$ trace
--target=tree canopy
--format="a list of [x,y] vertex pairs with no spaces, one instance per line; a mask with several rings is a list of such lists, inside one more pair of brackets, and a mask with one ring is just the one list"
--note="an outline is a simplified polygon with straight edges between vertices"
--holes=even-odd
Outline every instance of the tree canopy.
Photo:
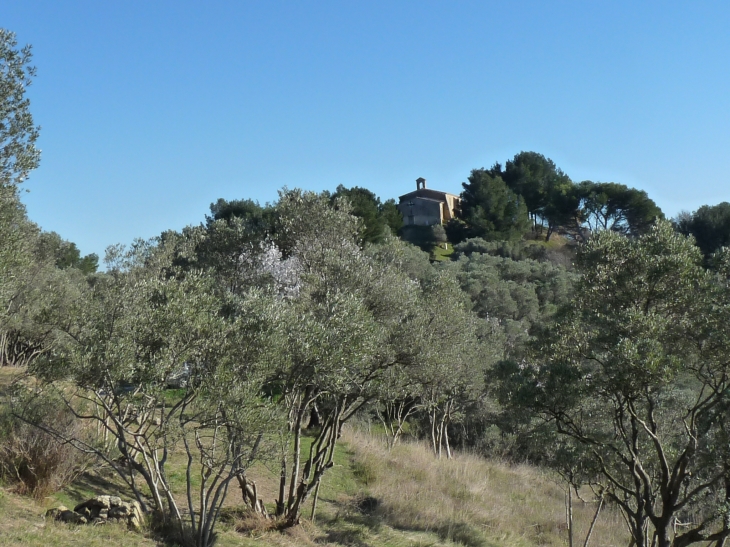
[[646,233],[657,219],[663,219],[664,215],[654,201],[650,199],[645,191],[634,189],[619,183],[583,181],[578,185],[577,192],[580,199],[580,214],[581,226],[575,226],[576,235],[582,239],[586,239],[586,234],[593,234],[603,230],[609,230],[627,235],[636,236]]
[[704,205],[692,213],[684,213],[679,215],[675,222],[677,229],[685,235],[692,235],[706,258],[708,258],[722,247],[730,246],[730,203],[723,202],[714,206]]
[[[492,241],[517,239],[531,227],[535,234],[544,234],[546,242],[558,230],[581,241],[602,230],[609,230],[633,236],[645,233],[656,219],[664,218],[662,212],[646,192],[615,183],[584,181],[578,185],[550,159],[539,153],[522,151],[507,162],[504,169],[498,162],[490,169],[473,170],[468,183],[463,184],[461,219],[466,225],[453,221],[446,227],[452,238],[458,242],[468,237],[480,237]],[[527,215],[532,219],[531,224],[524,219]]]
[[511,160],[507,161],[502,177],[510,189],[524,198],[528,213],[533,217],[536,228],[538,222],[546,222],[548,231],[545,239],[548,239],[557,226],[565,225],[575,211],[576,203],[571,191],[572,181],[552,160],[539,153],[522,151]]
[[[579,252],[578,265],[582,277],[571,300],[525,362],[505,362],[500,369],[502,402],[519,412],[526,407],[540,416],[567,443],[562,450],[564,457],[552,461],[576,484],[587,484],[613,501],[624,513],[636,546],[645,547],[647,524],[654,528],[654,545],[680,547],[703,541],[719,541],[730,535],[724,508],[730,497],[727,487],[730,468],[725,411],[730,391],[728,360],[728,284],[703,268],[699,251],[687,238],[674,232],[670,224],[662,221],[636,239],[608,230],[597,233]],[[691,522],[672,538],[671,524],[676,516],[685,521],[691,512]],[[556,446],[537,448],[545,453]]]
[[351,214],[361,219],[363,223],[362,240],[367,243],[379,243],[384,240],[386,226],[394,235],[403,225],[402,216],[398,210],[393,199],[381,203],[380,199],[372,192],[364,188],[356,187],[349,188],[339,185],[332,197],[333,202],[338,198],[345,198],[350,202]]
[[521,196],[509,189],[501,177],[484,168],[472,170],[467,182],[463,183],[463,191],[461,195],[461,218],[465,220],[469,226],[474,237],[481,237],[487,240],[511,240],[520,238],[529,228],[529,221],[524,200]]
[[17,40],[13,32],[0,28],[0,186],[16,185],[22,183],[31,171],[39,165],[40,151],[35,146],[39,133],[39,127],[35,126],[30,109],[30,102],[25,93],[37,70],[30,64],[32,59],[31,46],[27,45],[21,49],[17,49]]
[[[201,224],[106,249],[106,271],[97,272],[97,255],[82,256],[76,245],[31,223],[20,200],[18,187],[39,162],[38,137],[24,92],[35,74],[29,46],[18,50],[14,34],[0,29],[0,366],[22,367],[26,373],[0,409],[106,464],[154,516],[177,530],[180,541],[210,547],[230,485],[238,484],[246,510],[289,527],[299,523],[307,502],[313,519],[323,478],[333,466],[344,425],[357,416],[381,420],[391,449],[406,431],[429,440],[435,456],[452,457],[455,441],[485,449],[490,428],[506,439],[517,426],[530,438],[519,454],[554,467],[575,487],[586,485],[621,509],[637,547],[646,547],[649,529],[656,535],[650,546],[669,547],[671,525],[679,518],[689,523],[671,539],[673,547],[705,541],[723,542],[730,534],[730,426],[727,415],[730,408],[730,250],[716,254],[714,271],[702,268],[702,258],[726,245],[730,237],[730,203],[703,207],[676,220],[679,231],[695,236],[699,249],[662,219],[661,211],[645,192],[614,183],[574,182],[546,156],[522,151],[505,165],[473,170],[463,188],[460,217],[447,225],[412,227],[424,247],[464,238],[448,263],[431,264],[428,254],[396,237],[404,222],[392,198],[384,202],[366,188],[338,186],[334,194],[283,188],[275,204],[219,199]],[[532,225],[534,235],[562,230],[582,241],[575,271],[550,261],[550,243],[522,240]],[[257,461],[278,468],[278,487],[272,516],[256,488]],[[83,426],[71,429],[33,413],[50,399]],[[170,466],[181,453],[185,491],[179,491]]]

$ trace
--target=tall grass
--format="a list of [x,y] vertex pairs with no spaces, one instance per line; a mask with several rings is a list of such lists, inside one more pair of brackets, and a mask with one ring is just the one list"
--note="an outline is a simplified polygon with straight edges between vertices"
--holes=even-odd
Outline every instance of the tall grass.
[[[364,479],[370,494],[377,502],[369,501],[375,516],[396,529],[435,532],[440,538],[471,547],[488,545],[513,546],[567,546],[568,533],[565,514],[565,491],[542,471],[526,466],[511,466],[467,454],[457,454],[453,460],[436,459],[426,445],[413,443],[397,446],[389,453],[383,440],[350,430],[345,436],[356,455],[355,471]],[[626,546],[629,539],[620,515],[608,507],[601,512],[590,542],[593,547]],[[574,529],[575,545],[582,545],[597,505],[578,501],[574,506]]]

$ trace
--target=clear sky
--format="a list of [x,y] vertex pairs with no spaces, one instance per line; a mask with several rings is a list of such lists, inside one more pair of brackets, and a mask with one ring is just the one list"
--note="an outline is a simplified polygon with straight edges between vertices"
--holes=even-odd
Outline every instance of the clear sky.
[[194,1],[1,0],[0,26],[16,32],[20,44],[32,43],[38,75],[29,93],[36,122],[41,125],[42,166],[31,175],[24,198],[31,219],[77,244],[83,253],[103,253],[105,246],[201,222],[211,202],[221,197],[274,201],[281,186],[331,191],[338,185],[367,187],[385,200],[415,189],[415,178],[424,176],[432,187],[458,194],[471,169],[506,161],[521,150],[534,150],[551,158],[575,180],[615,181],[646,190],[668,216],[730,199],[730,3],[702,1],[431,1]]

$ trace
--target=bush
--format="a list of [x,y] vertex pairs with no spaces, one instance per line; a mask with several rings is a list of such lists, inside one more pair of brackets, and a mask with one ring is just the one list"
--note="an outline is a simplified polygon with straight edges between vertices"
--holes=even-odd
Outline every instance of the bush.
[[[0,414],[0,477],[18,493],[40,498],[57,491],[69,484],[88,468],[91,461],[89,457],[68,444],[21,420],[12,414],[6,407]],[[37,402],[24,410],[40,424],[54,422],[54,427],[70,437],[82,438],[81,425],[69,411],[45,399]]]
[[447,234],[445,229],[443,225],[439,224],[432,225],[432,236],[434,241],[438,243],[443,243],[448,241]]
[[464,221],[457,219],[452,219],[445,225],[445,231],[450,242],[454,244],[460,243],[471,236],[471,231]]
[[434,237],[434,233],[431,226],[415,225],[406,225],[401,228],[398,234],[401,239],[418,247],[427,252],[436,244]]
[[507,258],[517,261],[528,259],[539,261],[547,261],[547,249],[543,246],[535,243],[522,241],[486,241],[481,238],[471,238],[455,245],[455,250],[459,255],[486,254]]

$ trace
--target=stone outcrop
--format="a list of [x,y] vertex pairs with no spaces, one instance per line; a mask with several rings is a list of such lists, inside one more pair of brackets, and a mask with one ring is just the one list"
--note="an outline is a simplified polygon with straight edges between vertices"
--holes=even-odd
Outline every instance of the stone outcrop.
[[79,504],[72,511],[63,506],[48,510],[45,516],[64,522],[79,524],[105,524],[109,522],[125,522],[130,528],[137,529],[142,525],[143,515],[138,501],[124,502],[119,496],[100,495]]

